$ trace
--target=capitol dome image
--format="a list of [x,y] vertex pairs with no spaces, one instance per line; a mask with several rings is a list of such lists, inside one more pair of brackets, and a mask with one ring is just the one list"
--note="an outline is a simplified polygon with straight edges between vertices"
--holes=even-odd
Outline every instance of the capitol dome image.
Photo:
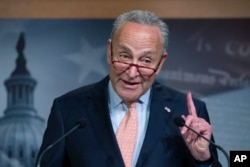
[[[24,33],[20,33],[16,46],[17,56],[16,60],[15,69],[11,72],[10,77],[5,80],[4,85],[6,89],[7,93],[7,106],[2,117],[0,119],[0,167],[33,167],[41,144],[43,135],[45,128],[45,120],[39,116],[34,106],[34,92],[37,82],[31,75],[29,71],[26,66],[27,61],[24,54],[25,44],[25,38]],[[5,69],[10,71],[13,69]]]

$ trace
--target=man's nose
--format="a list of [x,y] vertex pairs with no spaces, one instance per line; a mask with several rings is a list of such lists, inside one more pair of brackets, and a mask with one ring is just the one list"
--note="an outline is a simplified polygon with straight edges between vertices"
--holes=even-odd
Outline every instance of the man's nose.
[[139,75],[139,72],[136,66],[135,65],[131,65],[129,69],[128,68],[127,72],[129,76],[129,77],[133,78]]

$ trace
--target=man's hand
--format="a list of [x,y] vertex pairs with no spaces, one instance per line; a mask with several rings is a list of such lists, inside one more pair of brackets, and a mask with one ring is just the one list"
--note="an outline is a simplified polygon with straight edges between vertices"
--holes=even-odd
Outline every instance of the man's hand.
[[[211,156],[209,148],[209,142],[208,142],[184,126],[180,128],[182,136],[185,141],[186,144],[194,158],[199,161],[204,161],[208,160]],[[187,94],[187,99],[188,113],[190,113],[186,116],[182,115],[182,117],[185,121],[186,125],[190,126],[192,128],[205,137],[209,139],[211,139],[212,129],[211,125],[205,120],[203,118],[199,118],[197,115],[195,107],[193,102],[191,93],[189,91]]]

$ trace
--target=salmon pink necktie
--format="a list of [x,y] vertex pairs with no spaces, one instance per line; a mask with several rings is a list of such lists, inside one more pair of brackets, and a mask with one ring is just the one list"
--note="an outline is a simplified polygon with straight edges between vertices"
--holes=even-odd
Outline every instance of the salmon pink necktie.
[[124,117],[121,122],[117,131],[116,136],[121,153],[126,167],[130,167],[132,166],[132,162],[133,154],[137,136],[138,119],[137,116],[136,107],[136,103],[133,103]]

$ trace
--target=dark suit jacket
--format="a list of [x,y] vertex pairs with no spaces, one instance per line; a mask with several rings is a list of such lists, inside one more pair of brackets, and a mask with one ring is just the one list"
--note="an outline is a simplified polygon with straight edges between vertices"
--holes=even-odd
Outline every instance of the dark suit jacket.
[[[99,82],[91,85],[85,86],[61,96],[54,101],[48,121],[48,126],[45,132],[43,142],[39,153],[69,130],[73,127],[80,118],[85,118],[88,125],[84,128],[76,130],[52,148],[43,156],[41,166],[44,167],[123,167],[124,165],[113,130],[109,114],[107,89],[108,85],[109,77],[107,77]],[[146,135],[137,163],[136,167],[194,167],[196,164],[185,144],[181,136],[178,128],[174,123],[173,118],[187,113],[186,95],[155,82],[152,86],[150,114]],[[204,103],[194,98],[194,102],[199,116],[209,121],[208,114]],[[215,148],[210,145],[213,156],[214,166],[220,166]],[[164,110],[165,106],[171,109],[171,113]]]

